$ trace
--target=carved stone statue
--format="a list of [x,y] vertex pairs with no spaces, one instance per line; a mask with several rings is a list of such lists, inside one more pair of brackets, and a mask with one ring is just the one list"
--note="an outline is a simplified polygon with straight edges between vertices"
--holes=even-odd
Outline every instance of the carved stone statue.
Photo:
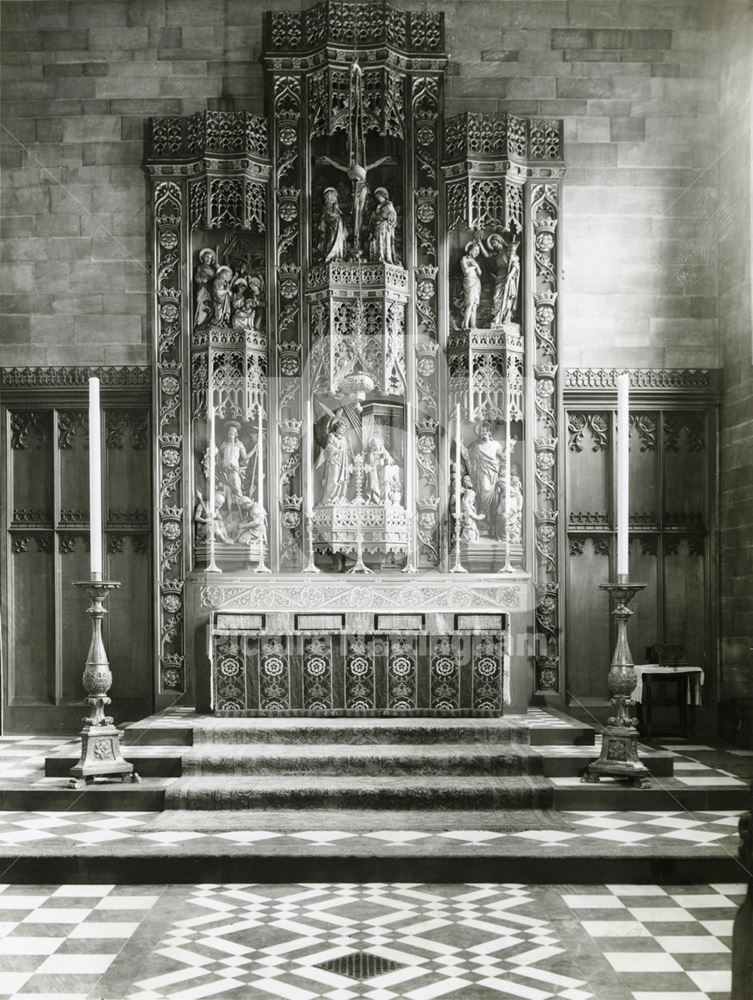
[[244,508],[237,538],[237,543],[255,547],[266,544],[267,538],[267,515],[263,505],[255,501],[248,501]]
[[368,475],[367,486],[367,498],[376,504],[388,499],[397,468],[392,457],[387,450],[382,439],[378,435],[370,438],[367,450],[364,454],[364,469]]
[[199,264],[194,273],[194,281],[196,288],[194,319],[194,327],[200,327],[208,321],[212,314],[212,297],[211,286],[216,274],[215,261],[215,252],[210,248],[203,248],[199,253]]
[[219,447],[219,469],[220,479],[225,485],[229,499],[230,509],[234,505],[240,509],[244,506],[245,497],[243,491],[243,484],[242,479],[249,461],[249,456],[245,447],[238,437],[240,425],[237,421],[229,421],[226,425],[226,437]]
[[476,492],[473,488],[472,480],[467,476],[463,476],[461,483],[462,490],[461,499],[461,511],[460,524],[461,540],[468,543],[478,542],[480,538],[478,522],[485,520],[485,515],[477,513],[476,504]]
[[493,321],[494,325],[501,325],[511,322],[516,305],[520,280],[521,268],[520,260],[517,252],[518,242],[513,242],[511,246],[508,267],[498,295],[496,282],[495,284],[494,303],[495,312]]
[[230,326],[232,307],[232,292],[231,285],[233,277],[233,273],[230,267],[223,265],[218,268],[213,282],[211,295],[212,301],[212,322],[218,326]]
[[370,221],[369,258],[374,262],[382,262],[390,264],[397,263],[394,256],[394,245],[397,222],[397,213],[386,188],[378,186],[374,193],[376,204],[373,210]]
[[486,251],[476,239],[465,244],[464,253],[460,260],[460,268],[463,280],[463,304],[464,308],[462,326],[465,330],[475,328],[481,289],[481,276],[482,272],[477,257],[482,250],[486,256]]
[[258,317],[262,307],[263,280],[258,276],[239,276],[234,279],[232,283],[231,316],[231,326],[235,329],[240,329],[251,332],[259,327]]
[[[210,527],[212,520],[208,505],[199,490],[196,490],[197,502],[194,509],[194,523],[197,542],[209,541]],[[224,493],[218,490],[215,494],[214,538],[218,542],[230,544],[232,540],[228,534],[224,522],[222,512],[225,500]]]
[[391,157],[387,156],[378,159],[369,164],[359,164],[357,156],[351,156],[347,165],[338,162],[327,156],[320,157],[318,162],[326,164],[346,173],[353,186],[352,237],[352,246],[353,256],[357,258],[361,257],[361,231],[363,223],[363,213],[369,190],[367,183],[368,174],[373,169],[383,164],[391,161]]
[[487,419],[477,423],[475,430],[478,439],[461,452],[469,471],[473,486],[476,492],[478,512],[483,515],[486,531],[490,534],[495,534],[498,486],[503,480],[505,461],[505,450],[503,444],[492,437],[492,425]]
[[327,187],[323,195],[324,200],[320,227],[322,238],[319,247],[325,262],[346,259],[347,251],[347,238],[348,234],[339,205],[337,190],[332,187]]
[[[510,486],[509,509],[510,533],[510,541],[513,545],[522,543],[523,495],[522,482],[517,470],[513,468]],[[506,506],[505,484],[501,476],[498,485],[498,492],[496,504],[495,532],[497,539],[506,540],[506,533],[508,513]]]
[[315,468],[324,468],[322,483],[322,505],[331,506],[346,501],[350,478],[353,471],[353,459],[347,433],[347,424],[345,420],[335,419],[330,427],[326,446],[320,453],[315,463]]

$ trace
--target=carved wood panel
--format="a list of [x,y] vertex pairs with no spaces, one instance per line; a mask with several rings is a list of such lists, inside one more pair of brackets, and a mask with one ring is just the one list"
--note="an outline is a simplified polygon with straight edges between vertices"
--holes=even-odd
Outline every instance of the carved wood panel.
[[[7,730],[79,731],[84,695],[81,680],[91,634],[82,593],[72,583],[89,577],[88,417],[83,386],[63,384],[74,396],[68,406],[47,401],[53,387],[59,396],[60,386],[36,385],[14,395],[34,400],[34,409],[8,402],[7,435],[3,442],[3,466],[8,509],[3,505],[2,544],[3,615],[9,625],[4,634],[5,682],[3,696],[3,722]],[[123,721],[152,710],[151,658],[152,654],[151,613],[152,573],[151,546],[151,479],[148,392],[142,392],[142,404],[117,407],[104,404],[103,487],[105,571],[122,584],[109,603],[103,632],[114,675],[112,694],[116,717]],[[105,382],[104,394],[114,396]]]

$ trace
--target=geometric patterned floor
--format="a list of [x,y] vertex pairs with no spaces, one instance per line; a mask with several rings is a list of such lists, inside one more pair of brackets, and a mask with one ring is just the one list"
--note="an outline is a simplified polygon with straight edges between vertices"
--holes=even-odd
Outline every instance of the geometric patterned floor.
[[495,830],[481,826],[437,831],[412,828],[377,828],[362,832],[333,829],[303,829],[291,832],[263,828],[208,831],[165,828],[164,819],[156,831],[152,825],[165,814],[150,812],[22,812],[0,811],[0,846],[16,848],[32,845],[56,847],[128,844],[190,845],[198,853],[209,852],[221,845],[253,845],[275,851],[282,848],[343,847],[354,848],[357,844],[404,850],[413,846],[418,854],[439,846],[473,846],[480,854],[486,849],[498,849],[501,842],[534,845],[544,850],[554,851],[563,845],[603,847],[608,844],[651,849],[681,845],[693,848],[711,846],[732,853],[737,852],[739,811],[627,812],[563,811],[559,815],[568,829],[529,829],[513,832]]
[[75,885],[46,887],[0,886],[0,996],[41,1000],[199,1000],[205,996],[235,1000],[390,1000],[394,998],[475,1000],[729,1000],[732,922],[746,890],[743,885],[661,886],[571,886],[375,884],[325,884],[156,886]]

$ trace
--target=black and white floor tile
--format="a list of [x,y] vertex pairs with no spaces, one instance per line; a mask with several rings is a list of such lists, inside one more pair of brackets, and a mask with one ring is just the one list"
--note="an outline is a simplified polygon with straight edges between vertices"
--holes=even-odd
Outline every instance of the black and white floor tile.
[[255,885],[251,884],[129,887],[79,885],[24,887],[0,886],[0,997],[21,1000],[193,1000],[214,996],[235,1000],[398,1000],[511,1000],[730,1000],[732,923],[745,891],[741,885],[663,886],[653,885],[537,886],[510,884],[323,884]]

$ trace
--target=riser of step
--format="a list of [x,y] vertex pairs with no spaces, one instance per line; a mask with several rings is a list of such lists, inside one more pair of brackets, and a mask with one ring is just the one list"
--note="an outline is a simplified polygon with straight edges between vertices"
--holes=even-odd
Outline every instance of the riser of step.
[[417,784],[410,779],[377,777],[365,779],[311,776],[304,782],[286,777],[230,778],[219,785],[214,778],[187,778],[177,781],[166,790],[165,803],[168,809],[312,809],[503,809],[548,808],[552,802],[553,788],[543,779],[518,777],[505,779],[483,778],[463,778],[461,782],[450,778],[427,778]]

